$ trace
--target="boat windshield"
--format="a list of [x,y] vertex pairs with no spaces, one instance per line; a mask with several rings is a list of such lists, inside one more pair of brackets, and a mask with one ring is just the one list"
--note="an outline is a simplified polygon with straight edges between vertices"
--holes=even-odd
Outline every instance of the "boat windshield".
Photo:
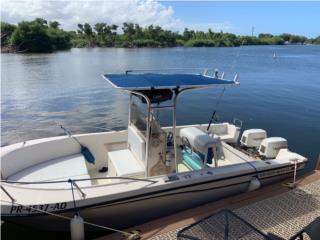
[[139,99],[134,97],[133,98],[130,104],[130,125],[132,125],[145,137],[146,137],[147,123],[147,108],[145,104],[138,103]]

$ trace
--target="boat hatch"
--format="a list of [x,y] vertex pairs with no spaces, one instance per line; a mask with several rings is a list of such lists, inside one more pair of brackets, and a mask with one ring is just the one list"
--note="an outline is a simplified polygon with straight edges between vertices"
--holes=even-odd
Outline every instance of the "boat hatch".
[[[217,75],[209,75],[207,70],[204,74],[175,74],[128,71],[122,74],[106,74],[102,76],[114,87],[121,89],[129,93],[130,97],[129,110],[128,139],[128,147],[133,155],[137,157],[139,161],[145,168],[145,176],[160,175],[178,171],[177,160],[176,108],[178,96],[187,90],[203,89],[220,85],[224,86],[238,84],[237,74],[233,80],[226,80],[223,73],[221,77]],[[172,145],[168,144],[168,137],[170,134],[166,133],[160,126],[158,111],[164,109],[171,109],[173,122],[172,134]],[[171,165],[166,163],[166,156],[171,149],[174,157],[174,163]]]

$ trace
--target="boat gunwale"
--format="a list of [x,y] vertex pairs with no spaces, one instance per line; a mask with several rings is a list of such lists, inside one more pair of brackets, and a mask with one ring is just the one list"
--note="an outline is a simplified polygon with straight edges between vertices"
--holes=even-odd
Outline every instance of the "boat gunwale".
[[[187,185],[179,186],[172,188],[168,188],[161,190],[144,193],[138,195],[134,195],[126,197],[120,199],[116,199],[100,203],[97,203],[89,205],[79,206],[75,209],[76,208],[69,208],[62,210],[55,211],[51,211],[51,213],[66,213],[74,211],[88,208],[92,208],[101,206],[123,204],[128,203],[128,201],[120,203],[119,202],[137,198],[141,198],[145,196],[163,193],[185,188],[192,187],[205,184],[234,179],[241,177],[249,176],[254,177],[258,177],[259,173],[271,171],[289,167],[287,166],[282,166],[282,167],[259,171],[251,172],[244,174],[233,176],[218,179],[214,179],[207,181],[203,181],[196,183]],[[235,183],[227,185],[217,186],[212,188],[206,189],[202,189],[194,190],[186,192],[178,192],[169,194],[134,200],[135,201],[143,200],[157,197],[161,197],[179,194],[189,193],[202,191],[218,189],[220,188],[233,186],[251,182],[250,181],[246,181],[239,183]],[[48,214],[42,213],[22,214],[16,215],[8,214],[4,214],[2,211],[2,217],[7,218],[21,217],[25,217],[42,216]],[[273,178],[281,176],[285,176],[291,174],[293,170],[284,174],[282,173],[262,178],[260,180]],[[303,162],[296,165],[299,167],[306,164],[306,162]],[[301,172],[304,168],[299,168],[296,172]],[[13,207],[14,203],[11,204]]]

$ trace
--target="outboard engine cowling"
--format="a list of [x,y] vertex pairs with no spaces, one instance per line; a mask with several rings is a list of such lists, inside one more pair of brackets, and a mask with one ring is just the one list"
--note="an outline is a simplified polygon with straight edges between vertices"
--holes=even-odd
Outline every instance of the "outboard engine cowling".
[[259,154],[264,157],[267,158],[275,158],[281,149],[289,148],[288,147],[288,145],[287,140],[281,137],[269,137],[271,138],[267,138],[262,141],[259,150]]
[[261,129],[248,129],[243,132],[240,142],[243,146],[250,148],[252,147],[258,149],[263,139],[267,138],[267,134],[265,130]]

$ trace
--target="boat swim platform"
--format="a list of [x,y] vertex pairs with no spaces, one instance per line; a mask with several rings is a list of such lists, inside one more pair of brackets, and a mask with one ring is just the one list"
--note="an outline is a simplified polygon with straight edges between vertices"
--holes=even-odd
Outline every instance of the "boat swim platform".
[[[267,234],[272,234],[280,237],[286,239],[290,238],[320,215],[320,171],[316,170],[300,177],[297,180],[296,188],[290,190],[285,183],[292,182],[292,178],[270,185],[264,187],[258,190],[237,195],[179,212],[175,214],[167,216],[127,229],[126,231],[141,231],[141,239],[145,239],[160,240],[164,239],[169,240],[177,239],[177,234],[181,229],[202,219],[222,209],[230,209],[236,214],[250,223],[258,229]],[[116,233],[97,238],[97,240],[125,239],[121,234]]]

